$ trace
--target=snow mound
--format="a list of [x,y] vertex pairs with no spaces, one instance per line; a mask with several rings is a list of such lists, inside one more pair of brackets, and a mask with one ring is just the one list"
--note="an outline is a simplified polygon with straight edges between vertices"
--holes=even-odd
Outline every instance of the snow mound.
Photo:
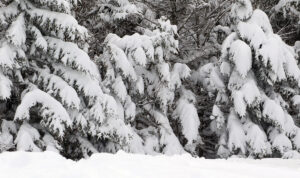
[[63,178],[95,178],[99,177],[112,178],[182,178],[221,178],[281,178],[285,177],[290,178],[300,178],[300,160],[267,159],[261,160],[244,159],[210,160],[195,158],[188,155],[175,156],[171,157],[165,156],[151,156],[127,154],[123,152],[119,152],[115,155],[109,154],[95,154],[89,159],[76,162],[66,159],[54,152],[35,153],[17,152],[11,153],[8,152],[0,154],[0,166],[1,178]]

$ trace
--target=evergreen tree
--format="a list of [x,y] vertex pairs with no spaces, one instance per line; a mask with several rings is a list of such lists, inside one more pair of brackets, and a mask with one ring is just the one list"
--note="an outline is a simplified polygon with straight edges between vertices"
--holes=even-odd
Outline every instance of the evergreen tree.
[[292,108],[297,103],[300,72],[295,59],[296,55],[293,48],[284,43],[278,35],[274,34],[268,16],[262,11],[258,9],[253,10],[250,0],[237,0],[232,9],[232,18],[235,23],[234,32],[227,37],[222,46],[222,54],[218,63],[205,65],[199,71],[200,79],[205,87],[212,93],[216,93],[216,98],[211,117],[212,121],[211,128],[218,137],[218,149],[217,154],[221,157],[226,157],[234,155],[248,156],[258,158],[270,156],[292,157],[298,154],[300,129],[294,124]]
[[158,26],[153,31],[147,30],[145,34],[135,34],[121,38],[114,34],[109,34],[105,41],[106,44],[104,54],[99,59],[103,64],[103,81],[105,86],[110,89],[118,103],[120,112],[123,113],[124,120],[135,128],[137,133],[143,140],[146,153],[153,154],[157,152],[161,152],[167,154],[183,153],[184,149],[175,135],[171,123],[175,120],[179,121],[182,128],[181,132],[187,141],[184,143],[186,150],[193,152],[195,149],[195,143],[200,140],[198,133],[198,128],[200,124],[197,112],[194,105],[195,99],[193,93],[182,86],[182,81],[190,76],[190,69],[184,64],[178,63],[174,63],[170,57],[172,53],[177,53],[178,42],[174,37],[177,33],[176,26],[171,25],[169,20],[162,18],[157,21]]
[[[106,143],[98,140],[108,140],[124,146],[131,137],[132,130],[116,114],[116,102],[112,97],[104,93],[101,87],[101,80],[97,67],[91,60],[87,54],[86,40],[89,36],[87,31],[84,27],[80,26],[72,15],[74,7],[78,4],[76,0],[14,0],[6,3],[0,10],[1,34],[0,38],[1,74],[1,103],[18,106],[15,111],[14,120],[20,124],[13,124],[9,116],[1,120],[1,148],[11,149],[15,143],[16,150],[39,151],[48,149],[60,151],[67,157],[78,158],[85,156],[97,150],[90,143],[86,138],[95,138],[99,143]],[[70,143],[77,144],[77,149],[69,149]],[[19,101],[9,101],[15,96]]]

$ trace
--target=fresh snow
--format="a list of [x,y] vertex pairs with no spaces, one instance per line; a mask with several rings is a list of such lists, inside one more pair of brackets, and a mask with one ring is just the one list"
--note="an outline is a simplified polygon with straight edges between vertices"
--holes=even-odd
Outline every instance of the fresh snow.
[[111,154],[95,154],[88,159],[84,159],[77,162],[65,159],[55,152],[34,153],[18,152],[11,153],[6,152],[0,155],[0,166],[1,178],[90,178],[95,178],[99,177],[108,178],[300,178],[300,160],[266,159],[262,160],[242,159],[234,158],[226,160],[208,160],[201,158],[194,158],[189,155],[174,156],[170,157],[166,156],[155,156],[135,155],[119,152],[115,155]]
[[231,11],[232,15],[237,17],[240,20],[245,20],[251,17],[252,13],[253,13],[253,9],[251,3],[251,1],[249,0],[238,0],[237,3],[234,4]]
[[48,94],[44,92],[39,89],[33,89],[33,90],[25,94],[20,105],[18,107],[16,111],[15,118],[15,120],[24,121],[30,120],[30,109],[38,104],[42,104],[41,109],[42,110],[41,115],[43,119],[42,122],[45,126],[49,126],[53,132],[58,132],[59,136],[63,136],[65,128],[65,124],[67,126],[71,126],[72,123],[70,118],[67,112],[63,106],[57,100],[53,98]]
[[237,40],[231,44],[230,51],[231,56],[232,54],[232,59],[235,64],[237,70],[244,79],[246,77],[248,72],[251,70],[252,66],[252,55],[251,48],[244,42],[240,40]]
[[[129,153],[135,153],[156,155],[163,154],[169,155],[190,153],[192,155],[227,158],[233,156],[257,158],[269,157],[300,158],[300,130],[299,126],[300,96],[300,71],[298,63],[300,43],[292,46],[296,37],[298,17],[287,18],[284,11],[297,11],[291,13],[299,17],[297,7],[300,0],[279,1],[283,6],[274,9],[270,3],[268,15],[255,7],[268,8],[258,2],[252,7],[251,0],[238,0],[232,1],[212,0],[208,2],[188,1],[183,9],[191,16],[181,18],[184,13],[169,20],[159,12],[155,14],[149,2],[137,2],[130,0],[96,0],[84,1],[76,8],[78,0],[0,0],[0,151],[53,151],[71,159],[88,158],[90,154],[99,152],[116,153],[119,149]],[[194,15],[199,16],[200,9],[209,20],[199,26],[200,31],[193,28]],[[178,3],[171,3],[170,8],[161,0],[156,2],[165,9],[175,10]],[[225,36],[228,36],[221,47],[220,43]],[[281,21],[288,23],[283,28]],[[232,14],[227,13],[232,6]],[[177,21],[178,26],[170,24]],[[282,14],[285,18],[277,18]],[[275,25],[274,32],[271,23]]]

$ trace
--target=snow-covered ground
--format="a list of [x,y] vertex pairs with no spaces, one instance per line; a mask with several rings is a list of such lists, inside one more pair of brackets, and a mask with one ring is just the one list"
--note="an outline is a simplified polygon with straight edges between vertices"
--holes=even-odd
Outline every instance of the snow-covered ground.
[[265,159],[265,160],[238,159],[220,160],[210,160],[193,158],[189,155],[175,156],[170,157],[166,156],[154,156],[134,155],[121,152],[114,155],[110,154],[95,154],[89,159],[76,162],[68,160],[53,152],[35,153],[16,152],[12,153],[4,153],[0,154],[0,177],[3,178],[300,178],[300,160]]

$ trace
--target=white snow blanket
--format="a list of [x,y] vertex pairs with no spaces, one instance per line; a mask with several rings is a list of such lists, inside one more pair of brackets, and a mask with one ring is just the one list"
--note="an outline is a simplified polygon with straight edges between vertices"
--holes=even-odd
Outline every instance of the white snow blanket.
[[94,154],[91,158],[77,162],[68,160],[53,152],[35,153],[16,152],[12,153],[4,153],[0,154],[0,177],[3,178],[300,178],[300,160],[266,159],[262,160],[242,159],[214,160],[210,160],[198,158],[194,158],[188,155],[174,156],[154,156],[136,155],[120,152],[116,154]]

